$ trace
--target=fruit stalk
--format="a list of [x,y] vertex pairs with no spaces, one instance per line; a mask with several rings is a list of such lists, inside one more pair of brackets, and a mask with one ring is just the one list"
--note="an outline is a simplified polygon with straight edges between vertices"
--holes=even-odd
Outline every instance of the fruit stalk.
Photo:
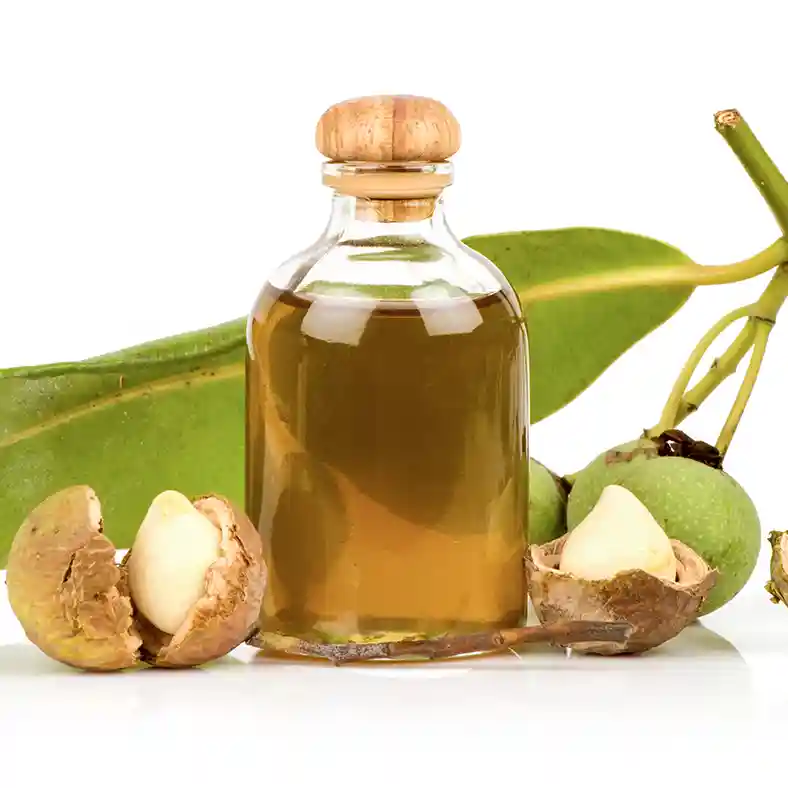
[[625,622],[577,621],[550,625],[516,628],[419,640],[372,643],[328,644],[313,643],[297,639],[288,639],[287,649],[292,653],[329,659],[336,665],[379,659],[395,659],[409,657],[424,657],[430,659],[438,659],[483,652],[497,652],[528,643],[550,643],[566,648],[578,643],[603,642],[625,644],[632,633],[632,627]]
[[788,295],[788,268],[784,264],[777,271],[758,302],[754,306],[749,320],[754,326],[753,348],[749,364],[733,405],[719,436],[716,445],[722,456],[726,454],[753,390],[759,372],[762,365],[770,333],[775,323],[777,314]]
[[[696,411],[721,383],[736,371],[739,364],[753,346],[759,317],[761,321],[775,320],[784,299],[782,292],[784,285],[784,266],[780,266],[759,301],[749,307],[736,310],[728,315],[733,317],[732,321],[727,321],[723,329],[738,317],[744,309],[750,310],[752,314],[725,352],[715,360],[703,378],[689,391],[679,396],[679,401],[673,404],[671,411],[675,410],[675,416],[664,421],[668,429],[678,426],[687,416]],[[646,433],[652,437],[664,431],[654,427]],[[680,379],[685,379],[685,386],[689,379],[683,369]],[[689,365],[697,352],[693,350],[693,355],[687,363]],[[714,333],[714,326],[708,333]],[[679,387],[678,380],[674,390]]]
[[768,335],[771,328],[770,324],[763,323],[757,327],[751,358],[746,374],[730,412],[715,444],[720,453],[724,457],[728,449],[753,390],[755,382],[763,360],[768,339]]
[[[645,432],[646,437],[655,437],[668,430],[676,428],[686,417],[695,411],[721,383],[735,372],[742,359],[752,350],[750,363],[728,417],[717,441],[717,447],[723,456],[728,449],[753,389],[762,363],[770,332],[776,321],[777,315],[788,294],[788,265],[780,265],[759,299],[753,304],[735,309],[717,321],[702,338],[690,355],[675,382],[658,423]],[[727,328],[741,318],[746,318],[746,324],[725,352],[713,362],[705,376],[687,393],[686,388],[697,367],[713,342]]]
[[[701,339],[688,358],[674,384],[663,410],[660,420],[656,426],[646,432],[648,437],[655,437],[670,429],[675,428],[680,422],[679,413],[684,405],[685,415],[695,410],[698,406],[692,407],[686,406],[684,395],[691,378],[706,353],[713,343],[725,329],[738,320],[747,317],[750,311],[751,306],[744,306],[730,312],[717,321]],[[712,370],[719,366],[719,361],[712,365]],[[726,377],[735,370],[731,369],[723,376]],[[724,378],[720,377],[716,384],[717,386]]]
[[726,351],[713,362],[710,368],[701,380],[680,399],[674,421],[674,426],[680,424],[687,416],[696,411],[721,383],[736,371],[740,362],[747,354],[753,345],[754,335],[754,323],[748,320]]

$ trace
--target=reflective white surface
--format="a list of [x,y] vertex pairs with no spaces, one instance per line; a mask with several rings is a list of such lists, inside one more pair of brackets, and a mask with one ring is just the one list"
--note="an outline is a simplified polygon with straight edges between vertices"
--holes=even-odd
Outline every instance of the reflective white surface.
[[177,779],[182,785],[235,784],[353,785],[499,784],[528,785],[535,779],[587,779],[593,784],[680,785],[688,779],[777,774],[784,720],[788,719],[788,686],[783,676],[788,654],[788,609],[771,604],[762,588],[753,583],[732,603],[658,649],[637,657],[604,658],[574,655],[542,646],[503,656],[428,664],[346,666],[261,659],[247,646],[211,666],[178,672],[147,669],[112,675],[85,675],[50,660],[26,642],[4,598],[0,599],[0,739],[6,771],[17,777],[48,776],[64,785],[126,785]]

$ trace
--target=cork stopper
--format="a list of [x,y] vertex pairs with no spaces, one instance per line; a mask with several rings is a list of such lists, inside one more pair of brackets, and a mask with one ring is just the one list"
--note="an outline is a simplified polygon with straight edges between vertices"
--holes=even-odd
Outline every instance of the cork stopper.
[[347,100],[331,106],[321,117],[316,128],[316,142],[318,150],[327,158],[336,162],[438,162],[446,160],[456,153],[460,145],[460,128],[456,119],[447,107],[440,102],[430,98],[406,95],[378,95]]
[[432,214],[439,193],[452,182],[452,165],[447,161],[460,147],[460,129],[457,120],[446,106],[434,99],[407,95],[378,95],[347,100],[331,106],[321,117],[316,128],[316,147],[329,161],[323,165],[323,182],[340,193],[356,197],[359,203],[357,218],[364,216],[377,221],[402,221],[426,218]]

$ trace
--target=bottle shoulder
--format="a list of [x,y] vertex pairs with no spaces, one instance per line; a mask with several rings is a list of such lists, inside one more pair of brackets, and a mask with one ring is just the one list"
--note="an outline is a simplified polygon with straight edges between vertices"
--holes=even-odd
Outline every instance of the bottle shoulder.
[[270,274],[257,299],[265,301],[265,292],[271,288],[309,297],[328,296],[350,296],[375,300],[409,300],[427,297],[432,298],[480,297],[501,291],[519,312],[517,297],[507,280],[492,262],[474,250],[458,241],[448,244],[421,237],[412,238],[381,235],[373,238],[324,238],[280,264]]
[[477,342],[481,333],[491,345],[502,349],[519,347],[526,337],[523,322],[507,296],[500,290],[479,297],[457,294],[450,298],[428,286],[415,292],[413,298],[374,298],[362,292],[306,294],[280,290],[270,285],[262,292],[257,309],[250,317],[248,335],[251,358],[264,357],[273,338],[288,335],[303,352],[315,342],[326,342],[336,346],[359,347],[376,346],[381,333],[400,337],[414,349],[428,346],[451,353],[463,353],[464,336],[472,342]]

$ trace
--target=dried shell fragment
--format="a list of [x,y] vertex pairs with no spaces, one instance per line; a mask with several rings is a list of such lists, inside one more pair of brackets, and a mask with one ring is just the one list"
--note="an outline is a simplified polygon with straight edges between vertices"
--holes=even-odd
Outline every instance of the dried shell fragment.
[[46,499],[30,513],[15,535],[8,559],[6,579],[9,603],[29,639],[50,657],[78,668],[107,671],[126,668],[138,663],[137,651],[141,643],[132,618],[132,608],[122,571],[115,563],[115,548],[103,534],[100,502],[91,487],[82,485],[67,488]]
[[770,566],[770,580],[764,588],[770,593],[773,603],[782,603],[788,605],[788,567],[786,563],[788,559],[788,532],[771,531],[769,535],[769,542],[772,548]]
[[583,620],[590,621],[625,621],[633,627],[633,633],[626,644],[594,643],[573,645],[573,649],[580,652],[606,655],[643,652],[672,639],[697,618],[700,607],[716,581],[717,572],[709,567],[697,553],[677,540],[670,540],[679,566],[676,581],[662,580],[641,570],[619,572],[610,579],[598,580],[584,580],[557,569],[567,535],[540,546],[532,546],[526,559],[529,582],[529,592],[539,619],[544,624]]

